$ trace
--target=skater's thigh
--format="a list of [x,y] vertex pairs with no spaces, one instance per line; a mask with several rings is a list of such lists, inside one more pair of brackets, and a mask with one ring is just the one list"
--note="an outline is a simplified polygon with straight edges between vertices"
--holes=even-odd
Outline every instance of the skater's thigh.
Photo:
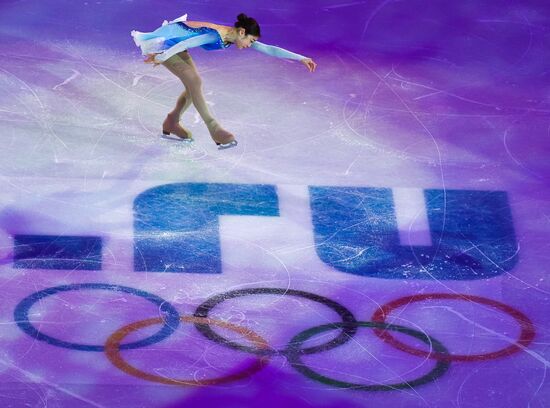
[[182,77],[189,78],[198,77],[198,72],[193,60],[191,56],[188,51],[183,51],[173,56],[166,60],[163,64],[167,69],[182,79],[185,79]]
[[186,73],[191,76],[197,81],[200,77],[197,68],[192,58],[190,53],[188,51],[184,51],[178,54],[182,60],[183,60],[186,65]]

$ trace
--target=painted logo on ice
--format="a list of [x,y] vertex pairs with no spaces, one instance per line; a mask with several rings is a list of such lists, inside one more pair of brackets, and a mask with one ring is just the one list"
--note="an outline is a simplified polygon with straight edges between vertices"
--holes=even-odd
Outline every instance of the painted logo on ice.
[[[469,280],[494,277],[512,269],[517,261],[517,246],[507,193],[498,191],[446,190],[431,189],[422,191],[427,222],[425,233],[431,238],[431,244],[404,244],[400,241],[394,196],[390,188],[344,187],[310,187],[309,192],[315,247],[318,257],[326,264],[338,271],[355,275],[389,279],[414,279]],[[140,194],[134,201],[134,267],[135,271],[216,274],[221,272],[221,257],[218,218],[223,215],[279,217],[279,204],[276,185],[264,185],[199,183],[178,183],[154,187]],[[67,237],[20,235],[15,237],[14,266],[24,268],[101,270],[101,237]]]

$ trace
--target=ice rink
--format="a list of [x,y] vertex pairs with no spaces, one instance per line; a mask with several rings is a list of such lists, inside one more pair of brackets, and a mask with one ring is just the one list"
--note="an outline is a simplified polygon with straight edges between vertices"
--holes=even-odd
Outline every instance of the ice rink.
[[[541,408],[550,407],[550,277],[550,4],[541,0],[403,0],[335,1],[1,0],[0,5],[0,407],[72,407],[169,408],[185,407],[412,408]],[[193,132],[193,144],[161,138],[161,124],[184,87],[165,67],[146,65],[129,31],[152,31],[163,22],[187,13],[190,20],[232,25],[241,11],[259,20],[263,41],[311,57],[319,65],[313,74],[298,62],[272,58],[252,50],[191,50],[211,112],[240,142],[234,149],[218,150],[193,105],[183,116],[182,123]]]

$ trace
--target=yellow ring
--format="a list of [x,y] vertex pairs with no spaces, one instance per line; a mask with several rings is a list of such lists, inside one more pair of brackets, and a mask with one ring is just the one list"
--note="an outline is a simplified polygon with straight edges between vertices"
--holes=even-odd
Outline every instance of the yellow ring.
[[[201,380],[173,379],[145,372],[131,365],[122,358],[119,347],[123,339],[136,330],[157,324],[165,323],[163,318],[152,318],[135,322],[121,328],[111,335],[108,339],[105,345],[105,353],[111,363],[124,372],[135,377],[149,381],[170,385],[187,386],[203,386],[221,384],[242,379],[260,370],[267,364],[268,360],[266,356],[257,357],[254,362],[243,370],[239,372],[223,377]],[[230,330],[242,335],[253,343],[257,347],[269,349],[267,342],[257,334],[248,329],[229,323],[208,318],[204,318],[192,316],[180,316],[180,322],[213,325]]]

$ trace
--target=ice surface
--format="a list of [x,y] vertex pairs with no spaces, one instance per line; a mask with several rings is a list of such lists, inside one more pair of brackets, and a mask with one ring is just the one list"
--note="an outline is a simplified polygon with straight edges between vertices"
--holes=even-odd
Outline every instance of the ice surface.
[[[550,6],[540,1],[335,1],[221,2],[8,0],[0,3],[0,116],[2,144],[0,166],[0,406],[5,407],[407,407],[550,407],[549,357],[550,289],[547,270],[550,230]],[[184,87],[166,68],[145,65],[129,34],[131,30],[148,31],[187,12],[190,19],[231,25],[240,11],[259,19],[263,41],[312,57],[319,65],[312,75],[299,63],[269,58],[252,50],[190,51],[202,77],[205,96],[214,115],[239,139],[238,147],[219,151],[192,106],[181,119],[194,135],[194,145],[160,138],[161,124]],[[115,333],[130,347],[117,348]],[[152,318],[141,329],[134,324]]]

